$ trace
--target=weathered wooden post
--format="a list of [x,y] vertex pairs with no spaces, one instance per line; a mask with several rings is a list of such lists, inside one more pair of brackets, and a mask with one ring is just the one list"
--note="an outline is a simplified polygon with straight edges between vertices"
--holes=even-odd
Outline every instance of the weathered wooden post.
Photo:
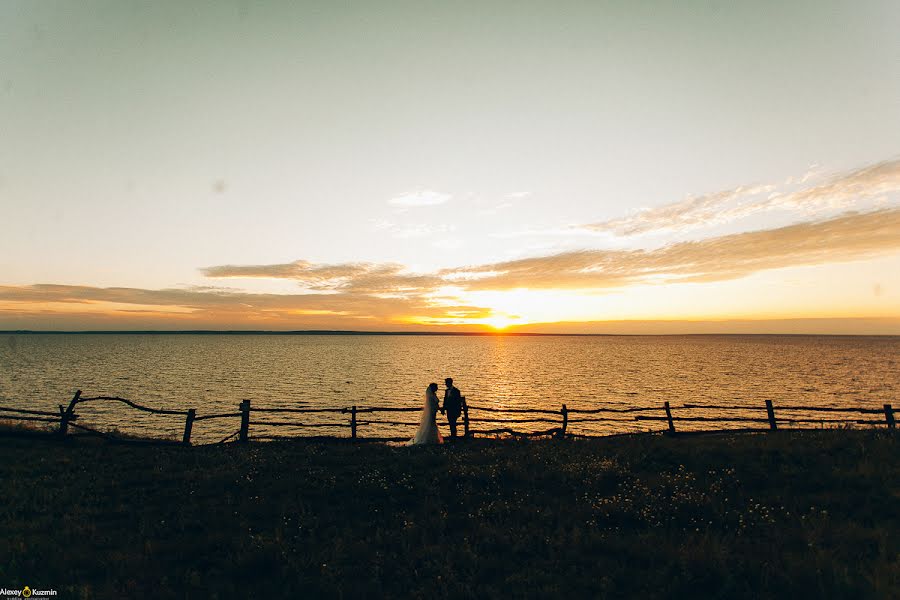
[[196,409],[192,409],[187,410],[187,415],[185,425],[182,444],[187,445],[191,445],[190,441],[193,423],[195,419],[196,415]]
[[469,427],[470,427],[469,420],[469,411],[464,395],[462,398],[462,403],[464,423],[464,437],[467,438],[470,436]]
[[63,409],[62,405],[59,405],[60,411],[60,422],[59,435],[63,436],[67,434],[69,421],[74,420],[74,407],[80,399],[81,394],[81,390],[77,390],[74,396],[66,409]]
[[673,418],[671,412],[670,405],[668,401],[664,401],[664,407],[666,414],[668,424],[668,428],[669,432],[674,434],[676,432],[674,423]]
[[351,438],[356,440],[357,434],[357,406],[353,405],[351,408]]
[[563,404],[561,409],[562,421],[562,426],[560,434],[560,437],[564,439],[566,434],[568,422],[568,410],[566,404]]
[[239,442],[248,442],[248,436],[250,412],[250,399],[245,399],[240,403],[241,421],[239,436]]
[[884,410],[886,422],[889,429],[895,429],[895,418],[893,413],[892,404],[884,404]]
[[771,400],[765,400],[766,407],[770,429],[773,431],[777,430],[777,425],[775,417],[773,404]]

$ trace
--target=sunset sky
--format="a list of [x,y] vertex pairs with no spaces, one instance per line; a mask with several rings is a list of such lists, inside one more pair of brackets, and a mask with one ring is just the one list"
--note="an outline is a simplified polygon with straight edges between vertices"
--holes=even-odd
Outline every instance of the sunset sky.
[[900,333],[900,2],[878,2],[357,2],[42,2],[5,0],[0,12],[0,330],[234,329],[277,330],[307,329],[644,333],[729,332]]

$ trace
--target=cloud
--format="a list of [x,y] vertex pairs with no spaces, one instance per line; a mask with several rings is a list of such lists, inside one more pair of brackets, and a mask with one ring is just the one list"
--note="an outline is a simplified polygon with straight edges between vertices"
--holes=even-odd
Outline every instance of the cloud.
[[755,186],[748,188],[742,187],[697,197],[691,197],[678,202],[653,208],[645,209],[633,215],[603,222],[584,225],[577,228],[595,232],[612,232],[623,237],[663,230],[681,230],[717,224],[734,218],[736,213],[721,210],[726,206],[743,199],[774,190],[774,186]]
[[669,283],[705,283],[737,278],[771,269],[861,260],[900,252],[900,207],[863,212],[849,212],[833,218],[673,244],[653,249],[596,249],[565,252],[441,270],[433,273],[415,273],[396,263],[356,263],[322,264],[304,260],[270,265],[220,265],[201,269],[210,278],[277,278],[296,282],[304,293],[290,294],[253,293],[218,287],[156,290],[44,284],[0,287],[0,323],[22,327],[49,326],[79,328],[74,322],[96,327],[113,324],[117,327],[298,329],[303,328],[381,329],[429,324],[463,324],[492,316],[492,309],[467,301],[466,292],[526,288],[532,290],[603,290]]
[[737,278],[768,269],[858,260],[900,251],[900,207],[861,213],[847,213],[831,219],[801,223],[779,228],[726,235],[698,241],[682,242],[649,250],[580,250],[486,264],[447,269],[431,274],[410,273],[400,264],[351,263],[332,265],[319,265],[303,261],[274,265],[210,267],[202,271],[209,277],[277,277],[294,280],[303,287],[313,290],[362,294],[384,294],[410,298],[429,294],[442,287],[453,284],[462,290],[547,289],[601,289],[667,282],[708,282]]
[[[824,209],[841,209],[854,206],[860,199],[875,198],[900,192],[900,159],[878,163],[843,175],[834,176],[824,183],[805,189],[784,194],[777,192],[771,195],[766,202],[761,204],[761,210],[784,209],[800,210],[809,213]],[[801,180],[807,181],[808,175]]]
[[[894,160],[879,163],[846,173],[833,176],[818,184],[801,189],[787,190],[771,184],[747,186],[686,199],[678,202],[647,209],[626,217],[577,226],[571,229],[614,233],[621,236],[630,236],[667,231],[681,231],[717,225],[747,217],[756,213],[779,210],[797,212],[810,216],[860,207],[861,202],[900,192],[900,161]],[[804,185],[812,179],[815,171],[811,171],[797,180]]]
[[[137,288],[104,288],[84,286],[36,284],[27,286],[0,286],[0,323],[31,318],[38,322],[89,323],[108,322],[141,324],[158,323],[179,328],[205,327],[276,328],[374,328],[383,327],[387,323],[406,323],[413,317],[423,320],[447,317],[448,303],[431,301],[427,295],[383,297],[367,293],[345,292],[330,294],[276,294],[174,289],[153,290]],[[452,311],[472,318],[489,314],[490,309],[458,302],[450,307]]]
[[441,279],[433,275],[409,273],[403,265],[390,263],[363,263],[317,264],[302,260],[290,263],[267,265],[228,265],[208,267],[200,270],[205,276],[213,278],[270,278],[295,280],[301,287],[314,291],[337,292],[354,292],[364,294],[385,294],[404,295],[415,294],[441,284]]
[[369,221],[372,229],[379,232],[386,232],[392,237],[398,239],[406,239],[427,237],[431,235],[444,234],[452,232],[456,230],[456,225],[447,223],[437,224],[415,223],[400,224],[394,221],[386,219],[373,219]]
[[390,199],[388,203],[392,205],[403,207],[420,207],[441,205],[449,201],[452,197],[451,195],[438,192],[431,190],[421,190],[406,193]]
[[725,235],[704,240],[678,243],[651,250],[583,250],[458,269],[470,274],[492,274],[488,276],[462,281],[467,289],[489,290],[522,288],[539,289],[596,289],[665,282],[707,282],[738,278],[769,269],[859,260],[900,251],[900,207],[863,213],[848,213],[832,219],[801,223],[780,228]]
[[[477,324],[501,316],[511,319],[520,312],[518,306],[496,313],[484,292],[516,290],[602,292],[638,286],[658,286],[661,295],[667,283],[709,283],[745,277],[765,270],[862,260],[900,253],[900,160],[893,160],[826,177],[818,168],[781,183],[739,187],[644,210],[629,216],[590,224],[494,235],[498,237],[544,234],[559,236],[551,247],[516,246],[520,254],[495,262],[459,266],[428,273],[415,272],[400,263],[349,262],[332,264],[302,260],[272,264],[230,264],[205,267],[200,270],[209,279],[272,278],[296,283],[298,294],[257,293],[217,286],[158,289],[42,284],[0,287],[0,328],[267,329],[398,329]],[[636,249],[630,236],[705,228],[776,210],[804,219],[796,224]],[[449,249],[460,245],[453,224],[418,224],[375,219],[371,226],[385,235],[402,238],[429,238],[431,245]],[[451,195],[422,189],[393,198],[394,213],[413,212],[413,207],[438,206],[451,200]],[[528,193],[515,191],[487,210],[497,211],[511,208]],[[567,250],[583,239],[592,239],[594,248]],[[884,293],[879,281],[870,290],[876,297]]]

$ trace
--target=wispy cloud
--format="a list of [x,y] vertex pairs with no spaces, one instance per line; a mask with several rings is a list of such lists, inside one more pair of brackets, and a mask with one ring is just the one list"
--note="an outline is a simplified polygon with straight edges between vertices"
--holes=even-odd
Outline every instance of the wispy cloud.
[[375,219],[370,221],[373,230],[385,233],[396,239],[403,239],[422,238],[430,236],[441,235],[450,233],[456,231],[456,225],[451,223],[428,224],[424,223],[409,223],[403,224],[385,219]]
[[796,212],[808,216],[821,215],[851,208],[862,208],[865,201],[890,200],[885,196],[900,193],[900,161],[894,160],[879,163],[853,171],[832,176],[819,183],[802,188],[796,186],[810,183],[818,171],[812,170],[797,180],[797,184],[791,179],[781,187],[773,184],[751,185],[686,199],[673,203],[642,210],[630,216],[575,227],[571,229],[614,233],[621,236],[631,236],[664,231],[682,231],[718,225],[759,213],[779,210]]
[[491,309],[466,302],[466,292],[526,288],[532,290],[599,290],[672,282],[712,282],[737,278],[770,269],[858,260],[900,252],[900,208],[888,208],[865,213],[847,213],[835,218],[674,244],[651,250],[582,250],[443,270],[433,273],[413,273],[400,264],[349,263],[321,264],[300,260],[289,263],[262,265],[221,265],[202,269],[209,278],[276,278],[294,281],[306,292],[297,294],[247,293],[228,288],[150,289],[58,285],[0,286],[0,316],[7,322],[21,323],[78,317],[81,323],[101,323],[101,312],[119,324],[174,323],[178,328],[203,327],[317,328],[328,327],[356,328],[361,326],[377,328],[400,323],[465,323],[491,316]]
[[651,250],[584,250],[443,270],[433,274],[407,273],[402,265],[358,263],[331,265],[319,265],[303,261],[274,265],[209,267],[203,271],[208,277],[276,277],[292,279],[308,289],[365,293],[427,294],[451,281],[464,290],[527,288],[532,289],[598,289],[650,283],[715,281],[740,277],[768,269],[856,260],[900,251],[900,208],[890,208],[863,213],[846,213],[836,218],[801,223],[775,229],[754,231],[674,244]]
[[[363,328],[391,323],[406,323],[412,315],[422,320],[444,318],[447,314],[447,303],[434,302],[425,296],[384,296],[367,292],[345,291],[337,293],[282,294],[248,293],[225,291],[202,291],[179,289],[102,288],[87,286],[37,284],[26,286],[0,286],[0,321],[33,317],[47,323],[72,321],[90,323],[101,321],[108,323],[160,323],[183,328],[215,326],[318,328],[326,327]],[[491,312],[487,308],[463,304],[458,302],[450,308],[455,312],[482,318]]]
[[390,199],[388,203],[395,206],[404,207],[421,207],[441,205],[451,200],[452,195],[430,190],[419,190],[406,193]]
[[468,273],[491,273],[495,275],[466,282],[467,289],[556,288],[595,289],[664,282],[708,282],[737,278],[770,269],[858,260],[900,251],[900,207],[864,213],[849,213],[827,220],[801,223],[780,228],[720,236],[699,241],[677,243],[651,250],[583,250],[465,268]]
[[614,233],[623,236],[629,236],[658,231],[682,230],[718,224],[734,219],[741,211],[746,214],[752,200],[774,190],[776,186],[762,185],[760,186],[742,187],[697,197],[690,197],[681,201],[653,208],[644,209],[632,215],[612,220],[575,227],[574,230],[584,230],[594,232]]
[[208,267],[200,271],[209,278],[272,278],[293,280],[305,289],[321,292],[353,292],[363,294],[417,294],[423,291],[440,285],[442,280],[435,275],[426,275],[409,273],[404,265],[389,263],[362,263],[318,264],[302,260],[290,263],[267,265],[227,265]]

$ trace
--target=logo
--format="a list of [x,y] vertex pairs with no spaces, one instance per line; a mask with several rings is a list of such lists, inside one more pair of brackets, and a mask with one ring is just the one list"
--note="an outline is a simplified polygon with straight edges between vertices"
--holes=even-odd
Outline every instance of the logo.
[[28,598],[35,597],[51,597],[59,595],[55,589],[33,589],[26,585],[21,588],[0,588],[0,597]]

